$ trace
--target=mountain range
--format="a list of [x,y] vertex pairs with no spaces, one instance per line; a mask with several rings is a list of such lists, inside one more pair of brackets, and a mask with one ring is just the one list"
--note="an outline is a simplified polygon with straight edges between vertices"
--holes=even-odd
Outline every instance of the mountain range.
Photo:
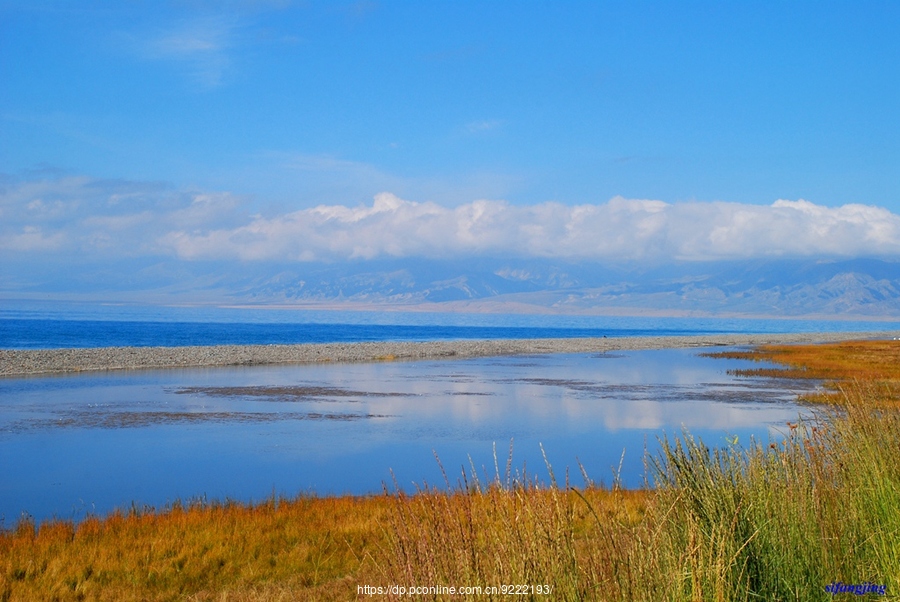
[[155,302],[193,302],[238,305],[320,306],[385,306],[450,311],[589,313],[629,315],[725,315],[744,316],[900,318],[900,261],[871,258],[841,260],[774,259],[725,262],[688,262],[654,265],[571,262],[537,259],[478,258],[471,260],[410,259],[369,260],[336,264],[313,263],[301,264],[149,261],[144,266],[124,272],[112,264],[51,274],[19,273],[5,280],[2,296],[17,298],[85,298]]

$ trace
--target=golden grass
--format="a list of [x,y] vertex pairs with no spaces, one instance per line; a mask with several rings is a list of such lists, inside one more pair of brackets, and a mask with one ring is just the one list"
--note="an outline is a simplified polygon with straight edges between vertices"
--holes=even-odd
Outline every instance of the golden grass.
[[[396,583],[387,580],[399,555],[392,529],[407,519],[440,505],[452,512],[475,511],[484,528],[500,501],[509,509],[543,507],[559,491],[535,490],[525,497],[507,496],[496,489],[476,498],[460,493],[357,497],[299,498],[254,506],[234,503],[186,507],[177,505],[162,512],[131,513],[89,518],[76,526],[69,522],[47,522],[38,527],[23,521],[16,528],[0,533],[0,598],[3,602],[39,600],[153,601],[162,600],[218,601],[307,600],[355,600],[358,585]],[[614,493],[589,488],[582,494],[603,517],[625,517],[626,522],[636,522],[642,515],[646,497],[643,492],[621,491]],[[436,553],[446,534],[438,528],[415,534],[417,551]],[[588,506],[579,500],[575,536],[588,528]],[[541,531],[542,517],[532,514],[529,526],[536,537]],[[506,522],[497,522],[494,514],[493,532],[505,529]],[[578,546],[588,545],[583,537]]]
[[0,600],[255,600],[259,599],[312,600],[343,600],[355,595],[357,581],[373,551],[384,544],[385,535],[381,525],[392,501],[390,497],[349,497],[301,498],[253,506],[233,503],[185,508],[177,505],[164,512],[113,514],[104,518],[91,518],[75,526],[69,522],[49,522],[36,529],[29,523],[21,523],[13,530],[0,534]]
[[710,357],[765,361],[788,366],[784,368],[767,368],[729,371],[740,376],[759,376],[794,379],[799,378],[823,380],[827,390],[824,394],[805,396],[806,400],[841,404],[842,396],[839,390],[854,382],[866,382],[880,387],[879,400],[894,404],[900,404],[900,340],[867,340],[825,344],[803,345],[768,345],[744,352],[727,352],[704,354]]
[[[422,585],[502,586],[511,584],[550,587],[553,595],[524,597],[530,599],[579,600],[597,598],[597,586],[611,579],[609,558],[615,548],[610,541],[618,529],[631,529],[643,522],[651,496],[647,491],[604,490],[591,487],[581,491],[557,487],[540,487],[528,480],[508,485],[494,483],[451,493],[429,492],[398,500],[391,517],[389,546],[379,558],[383,583]],[[505,595],[484,593],[480,595],[456,596],[452,599],[510,599]],[[426,594],[415,599],[450,599],[443,596]],[[403,598],[389,595],[388,599]]]

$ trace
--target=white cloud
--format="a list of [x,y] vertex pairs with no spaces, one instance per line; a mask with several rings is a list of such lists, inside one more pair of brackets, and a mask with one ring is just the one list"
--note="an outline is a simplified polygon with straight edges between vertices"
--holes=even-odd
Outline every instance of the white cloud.
[[431,202],[410,202],[387,192],[376,196],[373,203],[354,206],[331,204],[275,215],[248,215],[241,210],[244,200],[231,194],[178,191],[156,184],[64,178],[29,182],[7,182],[0,194],[0,247],[4,252],[117,253],[124,256],[173,255],[185,260],[222,259],[285,261],[334,261],[388,257],[536,257],[609,261],[703,260],[809,256],[839,257],[900,255],[900,217],[883,208],[857,204],[829,208],[806,201],[779,200],[768,206],[721,202],[665,203],[661,201],[616,198],[604,203],[570,206],[552,202],[520,207],[501,200],[475,200],[451,208]]
[[769,206],[717,202],[669,204],[658,201],[615,198],[603,204],[571,206],[550,202],[521,208],[502,201],[479,200],[452,208],[403,200],[384,192],[370,206],[352,207],[329,205],[269,218],[258,217],[238,228],[193,234],[183,230],[167,234],[160,242],[185,258],[235,257],[240,259],[333,260],[359,258],[425,256],[430,257],[500,255],[602,260],[693,260],[736,259],[749,257],[891,255],[900,254],[900,217],[878,207],[855,205],[829,208],[802,201],[778,201]]
[[274,44],[296,45],[301,39],[292,34],[283,34],[277,29],[258,26],[257,14],[286,8],[291,2],[280,0],[266,1],[251,0],[225,3],[215,2],[193,2],[175,12],[181,17],[167,20],[162,28],[152,29],[137,21],[131,32],[118,34],[119,39],[133,52],[144,59],[169,62],[181,68],[191,80],[206,88],[213,88],[221,85],[241,62],[242,50],[261,44]]
[[465,127],[466,131],[471,134],[476,134],[498,129],[503,125],[501,121],[497,120],[482,120],[480,121],[475,121],[467,123]]
[[228,52],[233,44],[235,25],[233,20],[219,16],[214,16],[189,20],[143,40],[138,47],[140,53],[147,59],[174,61],[184,66],[192,79],[206,87],[214,87],[220,85],[224,74],[230,63]]
[[24,226],[21,231],[6,233],[0,237],[0,250],[14,251],[19,252],[30,252],[53,251],[61,248],[65,241],[64,233],[58,232],[48,235],[44,234],[41,228],[30,226]]
[[58,252],[81,255],[114,253],[127,257],[168,253],[170,249],[157,246],[156,239],[175,229],[187,229],[236,227],[248,219],[238,213],[239,198],[223,193],[210,194],[175,190],[159,184],[113,180],[94,180],[83,177],[67,177],[26,181],[17,181],[0,177],[0,249],[10,252],[25,251],[32,253]]

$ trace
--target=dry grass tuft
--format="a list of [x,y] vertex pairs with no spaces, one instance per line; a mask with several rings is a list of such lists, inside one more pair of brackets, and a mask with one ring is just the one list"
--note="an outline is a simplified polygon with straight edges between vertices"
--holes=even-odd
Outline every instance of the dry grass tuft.
[[[552,597],[536,596],[540,599],[580,600],[596,598],[599,585],[612,579],[608,557],[616,548],[605,537],[619,529],[630,529],[643,521],[650,496],[644,491],[611,490],[589,487],[581,491],[553,483],[547,488],[526,475],[481,484],[473,474],[462,473],[464,485],[450,494],[432,489],[422,491],[413,496],[397,495],[389,523],[390,544],[379,557],[383,583],[414,585],[499,586],[503,584],[517,584],[551,586]],[[508,596],[482,594],[468,597],[456,595],[453,599],[502,599]],[[426,595],[417,599],[445,599],[440,596]]]

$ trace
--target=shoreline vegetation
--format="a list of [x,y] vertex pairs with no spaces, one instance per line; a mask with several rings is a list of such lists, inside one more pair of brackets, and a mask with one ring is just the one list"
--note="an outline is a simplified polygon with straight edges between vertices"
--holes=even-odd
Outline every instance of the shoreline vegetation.
[[93,371],[243,366],[329,362],[360,362],[425,360],[537,354],[597,352],[654,349],[729,346],[755,346],[779,344],[818,343],[854,340],[900,337],[900,331],[848,332],[769,334],[735,334],[593,338],[508,339],[413,342],[395,341],[282,345],[237,345],[162,347],[123,347],[44,349],[0,349],[0,377],[8,377]]
[[[491,477],[465,471],[446,477],[449,493],[424,485],[416,494],[391,493],[365,497],[273,499],[258,505],[224,502],[181,504],[158,510],[137,508],[79,522],[52,521],[37,525],[26,519],[0,534],[0,600],[169,600],[216,601],[396,599],[391,593],[368,595],[363,588],[536,585],[552,586],[552,595],[525,595],[534,600],[829,600],[833,584],[876,584],[892,599],[900,595],[900,462],[900,415],[895,394],[900,386],[900,340],[756,347],[741,357],[779,363],[786,368],[763,376],[815,378],[826,381],[815,418],[785,425],[783,440],[742,442],[711,449],[688,433],[665,441],[661,453],[647,459],[651,487],[643,490],[569,486],[568,475],[552,475],[549,484],[513,467],[512,452]],[[506,599],[502,594],[445,595],[432,590],[412,600]]]

